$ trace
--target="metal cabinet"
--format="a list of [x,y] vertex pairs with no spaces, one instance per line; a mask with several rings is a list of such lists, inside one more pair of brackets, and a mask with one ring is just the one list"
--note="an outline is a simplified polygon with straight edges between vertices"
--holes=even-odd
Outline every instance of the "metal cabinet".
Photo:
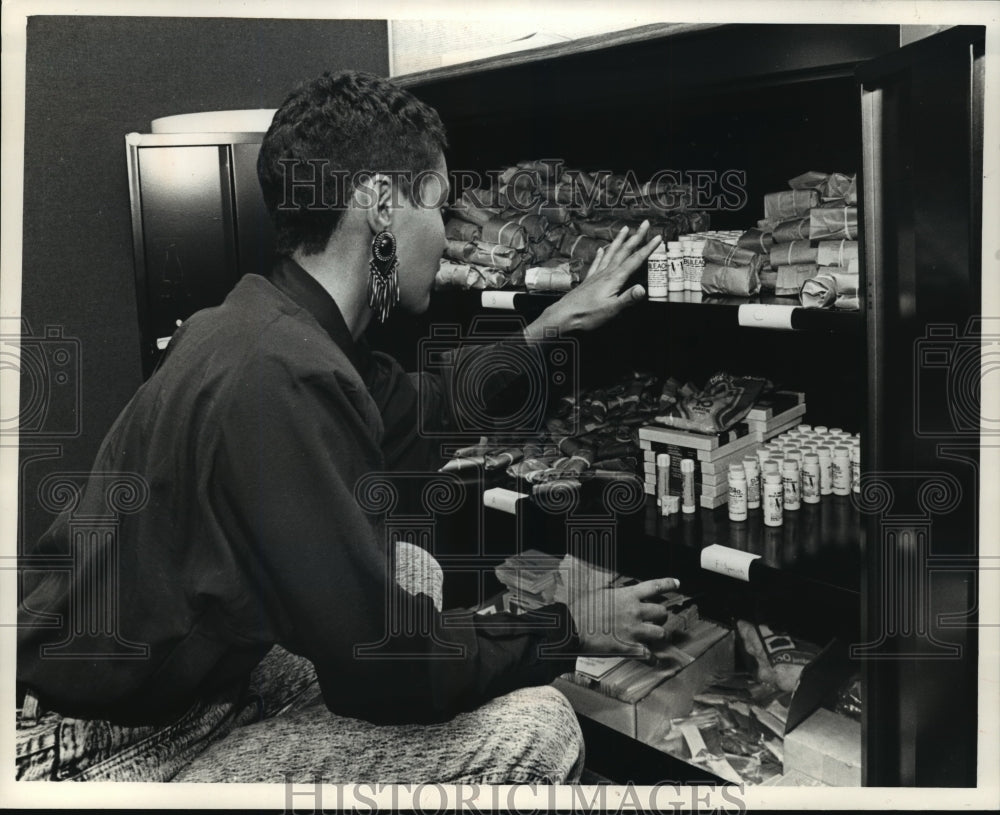
[[256,161],[262,134],[213,133],[209,134],[131,134],[126,137],[132,213],[137,302],[143,375],[148,378],[174,329],[195,311],[219,304],[241,275],[266,270],[272,261],[273,234],[256,178]]

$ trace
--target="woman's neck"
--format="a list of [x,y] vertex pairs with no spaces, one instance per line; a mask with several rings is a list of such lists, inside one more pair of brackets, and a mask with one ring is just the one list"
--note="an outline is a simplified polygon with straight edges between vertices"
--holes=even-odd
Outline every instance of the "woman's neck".
[[364,333],[370,321],[372,313],[367,301],[367,280],[369,272],[366,246],[363,240],[347,240],[338,229],[322,253],[305,255],[298,249],[291,257],[322,286],[335,302],[352,336],[356,340]]

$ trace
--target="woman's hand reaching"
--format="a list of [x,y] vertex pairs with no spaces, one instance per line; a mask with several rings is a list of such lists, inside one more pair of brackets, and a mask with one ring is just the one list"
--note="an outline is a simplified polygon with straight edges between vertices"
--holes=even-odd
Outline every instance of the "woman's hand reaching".
[[547,330],[557,329],[561,335],[574,331],[594,329],[607,322],[628,306],[642,300],[647,292],[640,283],[622,290],[631,275],[644,264],[647,258],[661,242],[659,234],[643,244],[650,222],[644,221],[633,237],[627,238],[628,228],[623,228],[610,245],[599,250],[584,279],[578,286],[568,292],[525,329],[525,335],[528,340],[541,339]]

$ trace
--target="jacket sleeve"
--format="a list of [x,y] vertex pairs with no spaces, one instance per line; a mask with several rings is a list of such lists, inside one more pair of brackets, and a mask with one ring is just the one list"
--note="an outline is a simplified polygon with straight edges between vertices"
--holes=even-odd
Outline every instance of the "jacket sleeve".
[[236,557],[249,587],[250,600],[277,630],[282,645],[314,662],[327,706],[335,712],[381,722],[424,721],[444,718],[518,687],[545,683],[571,669],[579,645],[567,607],[558,603],[527,616],[438,613],[426,595],[412,596],[395,585],[386,538],[359,504],[354,491],[359,479],[382,464],[370,420],[364,419],[348,383],[333,373],[303,373],[283,359],[262,359],[255,365],[226,412],[209,488],[214,509],[228,539],[238,542]]

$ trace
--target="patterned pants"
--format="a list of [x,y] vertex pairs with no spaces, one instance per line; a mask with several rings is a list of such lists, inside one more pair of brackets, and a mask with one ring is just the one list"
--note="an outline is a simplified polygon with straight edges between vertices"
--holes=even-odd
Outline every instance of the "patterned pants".
[[[575,714],[563,694],[549,686],[519,689],[442,723],[414,725],[379,725],[331,713],[323,703],[312,663],[275,646],[251,674],[249,690],[241,687],[195,703],[179,720],[165,726],[128,727],[97,720],[76,719],[38,710],[31,695],[17,712],[16,771],[17,780],[60,780],[315,783],[365,782],[370,783],[575,783],[583,769],[583,740]],[[397,580],[404,588],[426,590],[437,563],[405,562],[397,551]],[[440,608],[440,579],[430,593]]]

